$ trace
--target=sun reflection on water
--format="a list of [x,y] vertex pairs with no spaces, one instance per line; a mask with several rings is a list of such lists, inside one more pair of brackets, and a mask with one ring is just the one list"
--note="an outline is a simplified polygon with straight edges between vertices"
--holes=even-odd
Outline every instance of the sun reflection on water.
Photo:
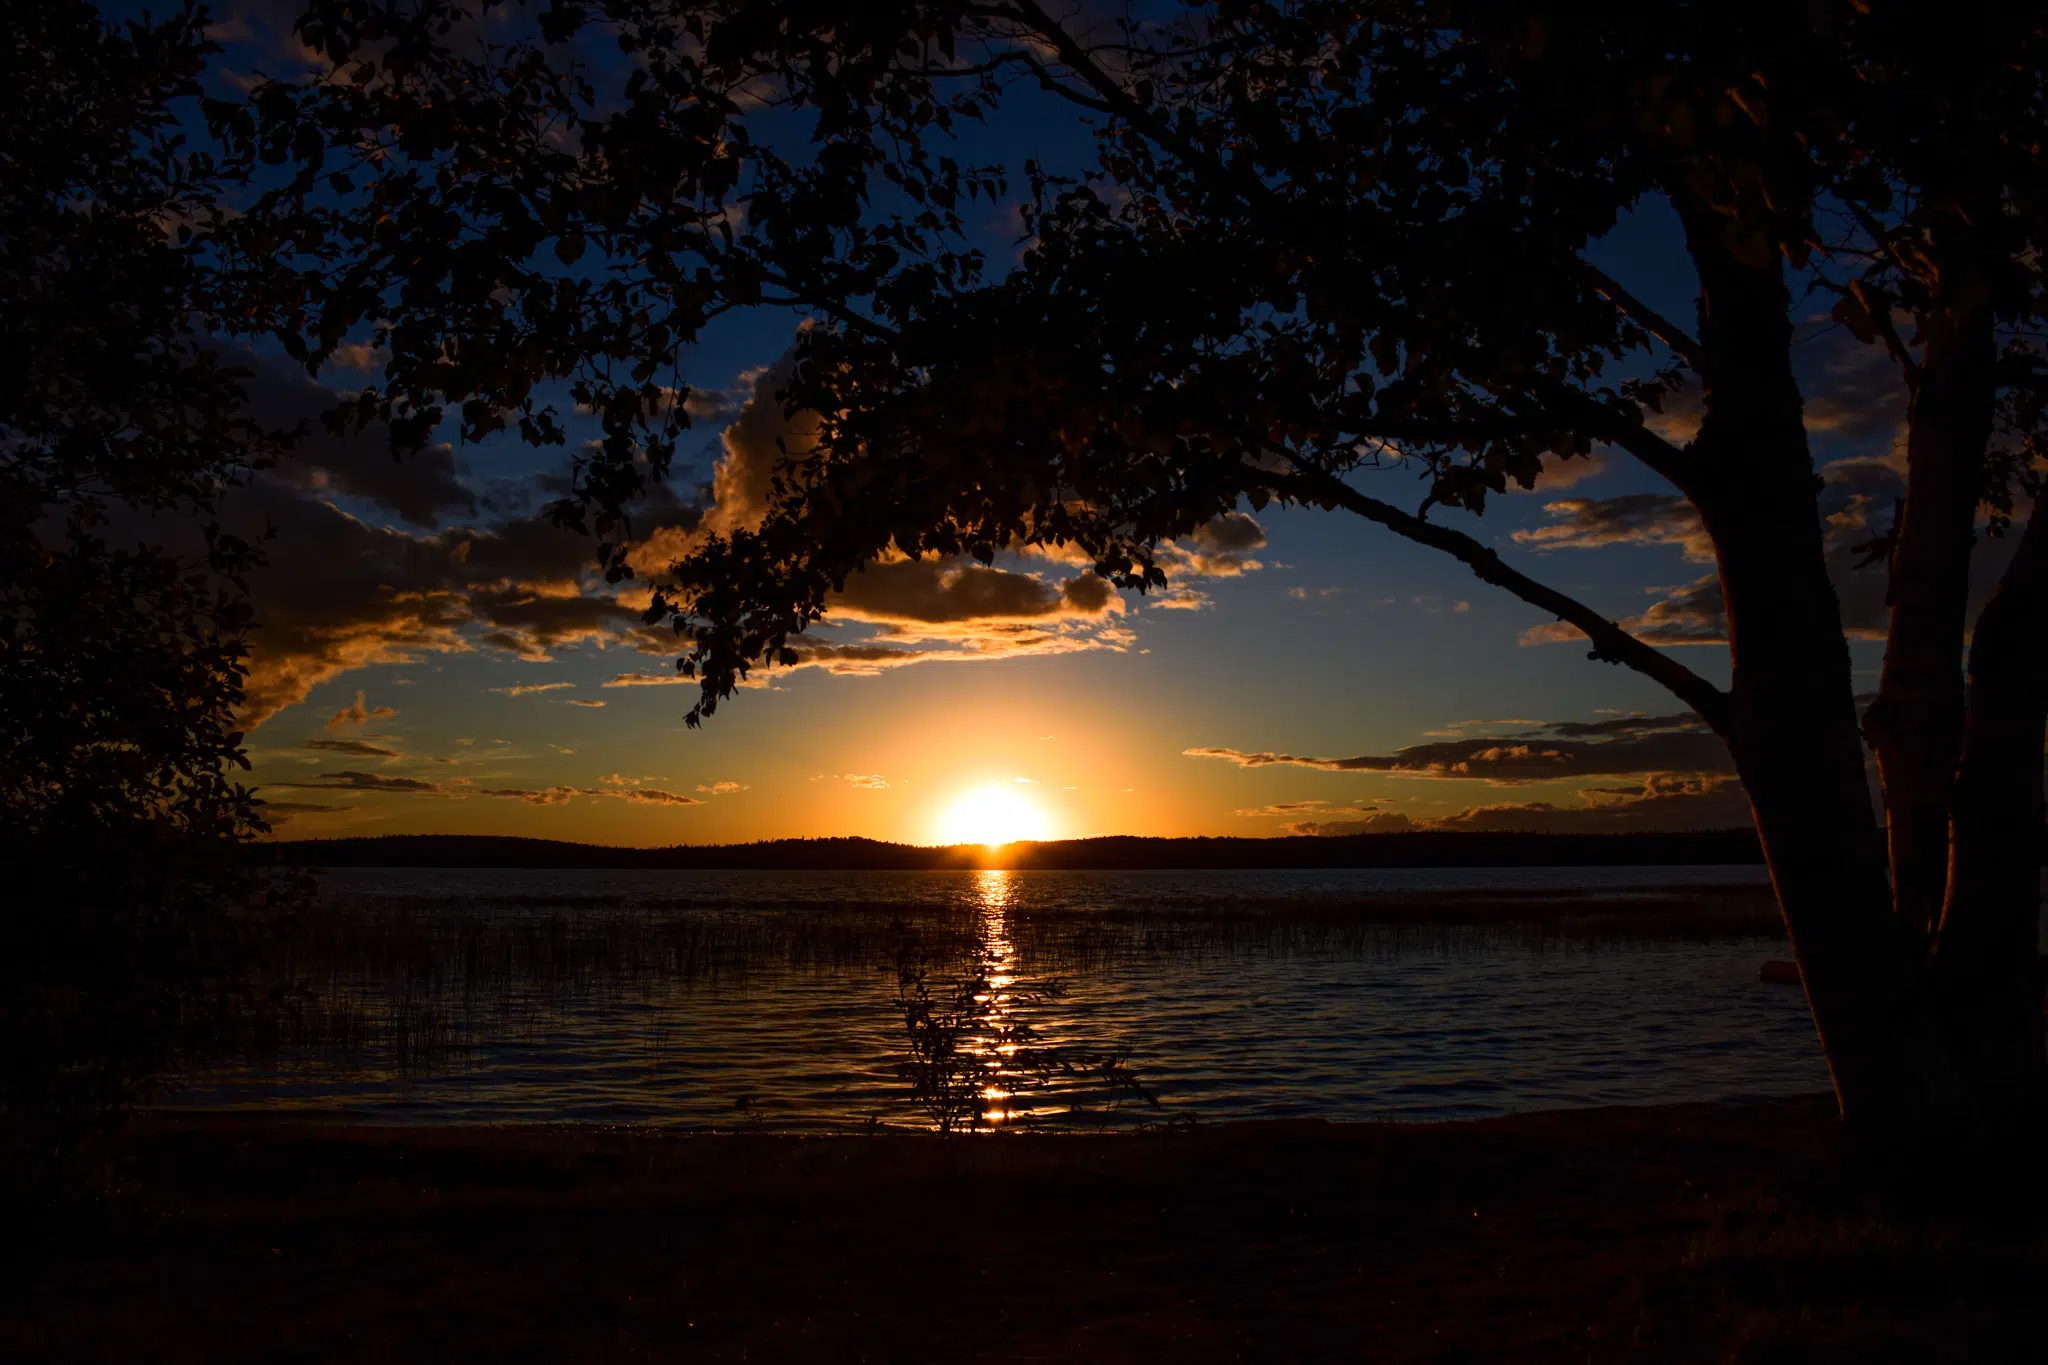
[[[1008,909],[1015,895],[1015,873],[1000,869],[984,869],[975,873],[979,920],[978,931],[988,991],[976,999],[987,1006],[989,1022],[999,1034],[1008,1031],[1014,1008],[1010,989],[1016,979],[1015,947],[1008,933]],[[994,1068],[999,1082],[983,1088],[983,1121],[998,1126],[1020,1116],[1010,1105],[1016,1093],[1001,1082],[1007,1068],[999,1061]],[[994,1036],[980,1035],[973,1040],[972,1049],[983,1058],[1007,1058],[1016,1051],[1016,1044],[1003,1042]]]

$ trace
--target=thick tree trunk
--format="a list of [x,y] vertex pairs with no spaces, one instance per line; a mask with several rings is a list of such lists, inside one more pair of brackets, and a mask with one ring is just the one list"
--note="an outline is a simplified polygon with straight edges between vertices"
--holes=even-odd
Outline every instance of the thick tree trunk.
[[1934,964],[1937,993],[1955,1054],[1986,1117],[1996,1121],[2048,1109],[2048,1054],[2044,1054],[2041,975],[2038,954],[2042,836],[2044,717],[2048,717],[2048,509],[2036,508],[2001,584],[1979,618],[1970,653],[1966,741],[1955,791],[1947,902]]
[[1680,205],[1702,286],[1699,338],[1706,410],[1695,445],[1703,472],[1688,490],[1716,545],[1733,663],[1728,740],[1746,788],[1845,1120],[1891,1132],[1929,1128],[1958,1107],[1962,1090],[1909,939],[1891,910],[1883,844],[1870,801],[1839,605],[1827,574],[1814,473],[1790,359],[1789,296],[1776,255],[1740,239],[1730,218],[1686,211]]
[[1924,954],[1942,917],[1949,867],[1950,803],[1963,741],[1965,701],[1963,667],[1969,570],[1995,391],[1996,349],[1987,291],[1965,279],[1952,291],[1964,302],[1935,309],[1922,325],[1924,347],[1909,419],[1907,488],[1891,558],[1890,620],[1879,695],[1865,714],[1865,728],[1878,760],[1883,789],[1895,911]]

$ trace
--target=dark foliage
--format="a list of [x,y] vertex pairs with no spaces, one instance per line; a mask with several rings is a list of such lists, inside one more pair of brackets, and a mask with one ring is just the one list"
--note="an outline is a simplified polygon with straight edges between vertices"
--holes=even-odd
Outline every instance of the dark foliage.
[[221,532],[212,518],[223,490],[281,448],[284,436],[259,429],[243,412],[239,372],[222,362],[213,335],[249,320],[250,297],[229,298],[206,253],[236,169],[189,145],[180,117],[197,117],[197,81],[209,53],[204,12],[187,5],[163,19],[108,26],[91,3],[11,5],[0,20],[0,130],[0,373],[0,871],[7,878],[0,937],[0,1139],[24,1145],[32,1166],[146,1087],[185,1048],[207,1044],[232,1012],[232,949],[271,895],[240,863],[239,844],[260,827],[250,793],[230,776],[243,761],[235,718],[249,614],[239,575],[253,562],[253,547]]

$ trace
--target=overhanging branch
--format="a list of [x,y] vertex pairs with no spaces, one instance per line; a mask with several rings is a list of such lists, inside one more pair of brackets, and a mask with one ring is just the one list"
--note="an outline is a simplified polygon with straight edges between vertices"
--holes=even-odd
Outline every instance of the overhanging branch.
[[1257,477],[1279,491],[1305,501],[1343,507],[1410,540],[1445,553],[1465,564],[1482,581],[1504,590],[1584,632],[1592,643],[1592,657],[1626,666],[1660,684],[1694,710],[1719,734],[1727,735],[1730,722],[1728,695],[1701,677],[1583,603],[1508,566],[1495,551],[1467,534],[1430,522],[1361,492],[1329,472],[1297,463],[1287,473],[1260,472]]
[[1682,328],[1664,317],[1599,268],[1588,263],[1585,267],[1596,290],[1619,310],[1666,346],[1696,371],[1702,369],[1699,344]]
[[[1091,97],[1058,86],[1040,65],[1039,72],[1048,85],[1086,105],[1122,119],[1188,163],[1196,175],[1219,192],[1251,204],[1270,194],[1270,188],[1244,168],[1222,162],[1181,134],[1169,122],[1132,98],[1115,76],[1093,61],[1088,50],[1034,0],[1014,0],[1015,16],[1055,50],[1059,57],[1095,94]],[[1686,452],[1641,424],[1624,421],[1583,393],[1573,391],[1565,395],[1590,434],[1624,450],[1685,493],[1690,491],[1694,463]],[[1700,367],[1699,344],[1683,329],[1661,315],[1597,267],[1585,264],[1598,291],[1697,371]]]

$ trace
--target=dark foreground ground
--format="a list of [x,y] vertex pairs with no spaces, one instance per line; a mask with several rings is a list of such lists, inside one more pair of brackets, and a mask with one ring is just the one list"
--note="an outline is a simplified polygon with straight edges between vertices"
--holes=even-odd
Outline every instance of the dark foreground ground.
[[2036,1194],[1947,1192],[1941,1213],[1854,1176],[1822,1100],[1750,1106],[1590,1111],[1451,1125],[1244,1125],[1123,1136],[873,1137],[682,1136],[585,1130],[352,1129],[241,1121],[161,1121],[142,1132],[121,1193],[14,1216],[0,1310],[0,1358],[127,1361],[528,1360],[1072,1361],[1471,1360],[2040,1360],[2048,1357],[2048,1244]]

